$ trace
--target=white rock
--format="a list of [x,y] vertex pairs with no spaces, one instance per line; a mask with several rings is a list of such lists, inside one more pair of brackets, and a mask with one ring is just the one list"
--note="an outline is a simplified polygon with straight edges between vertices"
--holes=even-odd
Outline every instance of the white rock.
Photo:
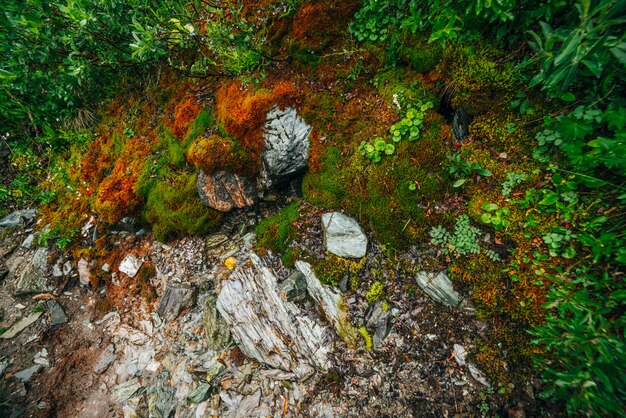
[[77,262],[77,267],[79,275],[80,284],[84,286],[89,286],[91,282],[91,275],[89,267],[89,264],[87,260],[82,258]]
[[463,303],[463,299],[454,289],[452,283],[445,272],[430,272],[421,271],[416,274],[416,279],[417,283],[431,298],[448,306],[457,307]]
[[467,353],[467,352],[464,347],[458,344],[454,344],[453,347],[454,349],[453,354],[456,361],[459,366],[461,366],[465,365],[465,360]]
[[322,215],[322,223],[324,235],[324,244],[329,252],[340,257],[355,258],[360,258],[366,255],[368,241],[365,235],[356,220],[339,212],[330,212]]
[[131,278],[135,276],[141,267],[143,263],[143,261],[139,259],[132,255],[127,255],[124,259],[120,264],[118,268],[120,272],[127,274]]

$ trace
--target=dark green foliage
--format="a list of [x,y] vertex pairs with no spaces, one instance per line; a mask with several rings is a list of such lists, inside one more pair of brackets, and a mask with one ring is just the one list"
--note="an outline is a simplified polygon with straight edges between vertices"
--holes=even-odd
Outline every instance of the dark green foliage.
[[275,215],[260,222],[256,229],[257,239],[257,247],[264,248],[283,253],[285,252],[290,241],[295,237],[296,229],[294,223],[299,217],[299,210],[300,202],[294,202],[280,211]]
[[143,217],[151,226],[156,239],[162,241],[167,241],[179,236],[190,235],[201,235],[207,233],[221,221],[222,214],[203,205],[198,193],[196,185],[197,178],[195,174],[181,173],[166,175],[156,181],[153,187],[149,190],[143,212]]

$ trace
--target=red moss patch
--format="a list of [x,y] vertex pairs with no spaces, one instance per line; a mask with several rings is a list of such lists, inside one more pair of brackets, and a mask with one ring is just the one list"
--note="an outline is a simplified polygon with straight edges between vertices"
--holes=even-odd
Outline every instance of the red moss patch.
[[220,170],[231,171],[251,176],[257,173],[260,168],[257,161],[251,160],[251,156],[240,147],[236,142],[231,139],[213,135],[208,138],[200,138],[191,145],[187,153],[187,160],[197,167],[202,169],[207,173],[213,173]]
[[196,99],[193,95],[189,94],[182,99],[175,108],[174,113],[174,121],[172,127],[174,135],[180,139],[183,139],[189,127],[200,111],[200,107]]

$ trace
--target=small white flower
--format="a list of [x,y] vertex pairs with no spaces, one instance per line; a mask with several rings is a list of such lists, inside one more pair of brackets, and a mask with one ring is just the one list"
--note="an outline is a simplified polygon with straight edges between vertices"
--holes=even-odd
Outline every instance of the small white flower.
[[398,111],[401,111],[402,109],[400,104],[398,100],[398,96],[399,95],[395,94],[393,96],[393,102],[396,107],[397,107]]

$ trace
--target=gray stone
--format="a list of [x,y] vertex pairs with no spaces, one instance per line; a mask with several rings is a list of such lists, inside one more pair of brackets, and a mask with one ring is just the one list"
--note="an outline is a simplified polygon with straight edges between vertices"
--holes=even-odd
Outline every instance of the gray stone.
[[149,417],[154,418],[169,418],[173,416],[177,408],[177,388],[169,385],[168,382],[169,377],[168,373],[164,372],[159,375],[155,384],[151,385],[148,390],[148,409]]
[[452,283],[444,271],[438,272],[429,272],[421,271],[416,274],[416,279],[417,283],[432,299],[448,306],[457,307],[464,303],[462,298],[454,289]]
[[254,189],[251,181],[244,177],[237,174],[224,171],[219,171],[210,175],[200,171],[197,182],[197,186],[201,200],[207,206],[222,212],[227,212],[237,208],[242,208],[254,205],[255,201]]
[[472,377],[480,383],[485,386],[490,386],[490,384],[481,370],[477,368],[474,364],[470,363],[468,363],[468,368]]
[[391,329],[391,316],[389,310],[382,309],[385,305],[385,301],[377,301],[367,309],[365,317],[366,327],[372,334],[374,350],[380,348],[382,342],[388,335]]
[[50,325],[53,326],[65,323],[69,320],[68,319],[63,309],[59,303],[53,300],[48,300],[46,302],[50,315]]
[[205,300],[203,321],[207,344],[208,348],[215,351],[218,351],[228,347],[231,339],[230,332],[228,325],[220,315],[216,307],[217,297],[212,295],[208,295]]
[[167,283],[165,291],[160,300],[157,309],[158,314],[166,321],[171,321],[177,318],[184,308],[190,308],[195,304],[196,296],[196,289],[191,285],[186,283],[176,284]]
[[132,255],[127,255],[122,261],[117,269],[121,272],[124,273],[130,277],[134,277],[137,273],[141,267],[143,263],[143,261]]
[[339,212],[330,212],[322,215],[322,223],[324,235],[324,243],[328,251],[333,254],[341,257],[352,258],[360,258],[366,255],[368,241],[356,220]]
[[115,347],[110,343],[101,354],[93,368],[94,373],[100,374],[107,370],[110,365],[116,360]]
[[464,366],[465,364],[465,359],[467,355],[467,352],[464,347],[458,344],[454,344],[453,347],[454,350],[453,353],[455,360],[459,366]]
[[0,219],[0,227],[6,227],[11,228],[13,227],[24,226],[34,219],[36,215],[36,209],[28,209],[26,210],[18,210]]
[[89,286],[91,282],[91,276],[89,264],[87,260],[82,258],[78,261],[77,266],[79,276],[80,284],[84,286]]
[[132,398],[137,395],[144,390],[136,377],[132,379],[116,386],[113,390],[113,392],[118,403],[122,403]]
[[35,238],[35,234],[30,233],[27,237],[22,243],[21,245],[22,247],[27,249],[31,249],[34,243]]
[[14,374],[14,377],[18,380],[23,383],[25,383],[29,382],[33,375],[39,371],[43,366],[38,364],[27,369],[25,369],[21,371]]
[[293,273],[285,280],[279,285],[278,290],[280,295],[282,299],[286,301],[293,302],[298,301],[306,299],[307,295],[307,290],[306,279],[304,275],[299,270]]
[[188,394],[187,399],[194,404],[198,404],[208,399],[210,391],[212,386],[207,383],[201,383],[198,387]]
[[331,349],[328,328],[321,326],[310,318],[293,303],[284,301],[278,293],[276,275],[258,255],[251,253],[248,260],[243,259],[227,280],[223,281],[217,302],[217,308],[224,319],[230,325],[232,336],[246,355],[272,367],[291,372],[300,378],[308,377],[315,369],[328,370],[330,366],[328,355]]
[[464,141],[468,137],[469,127],[471,119],[460,105],[455,111],[452,124],[453,132],[454,136],[457,141]]
[[268,112],[264,129],[264,143],[265,149],[262,154],[264,177],[266,181],[266,185],[270,186],[274,183],[282,181],[306,169],[308,164],[309,136],[312,128],[299,117],[293,107],[282,110],[276,106]]
[[36,312],[22,319],[9,328],[6,332],[1,335],[0,334],[0,338],[5,339],[9,339],[13,338],[26,328],[36,322],[42,314],[42,312]]
[[13,273],[16,274],[15,295],[21,295],[35,293],[45,293],[53,291],[54,287],[49,285],[46,275],[48,252],[47,248],[39,248],[29,257],[25,257]]

